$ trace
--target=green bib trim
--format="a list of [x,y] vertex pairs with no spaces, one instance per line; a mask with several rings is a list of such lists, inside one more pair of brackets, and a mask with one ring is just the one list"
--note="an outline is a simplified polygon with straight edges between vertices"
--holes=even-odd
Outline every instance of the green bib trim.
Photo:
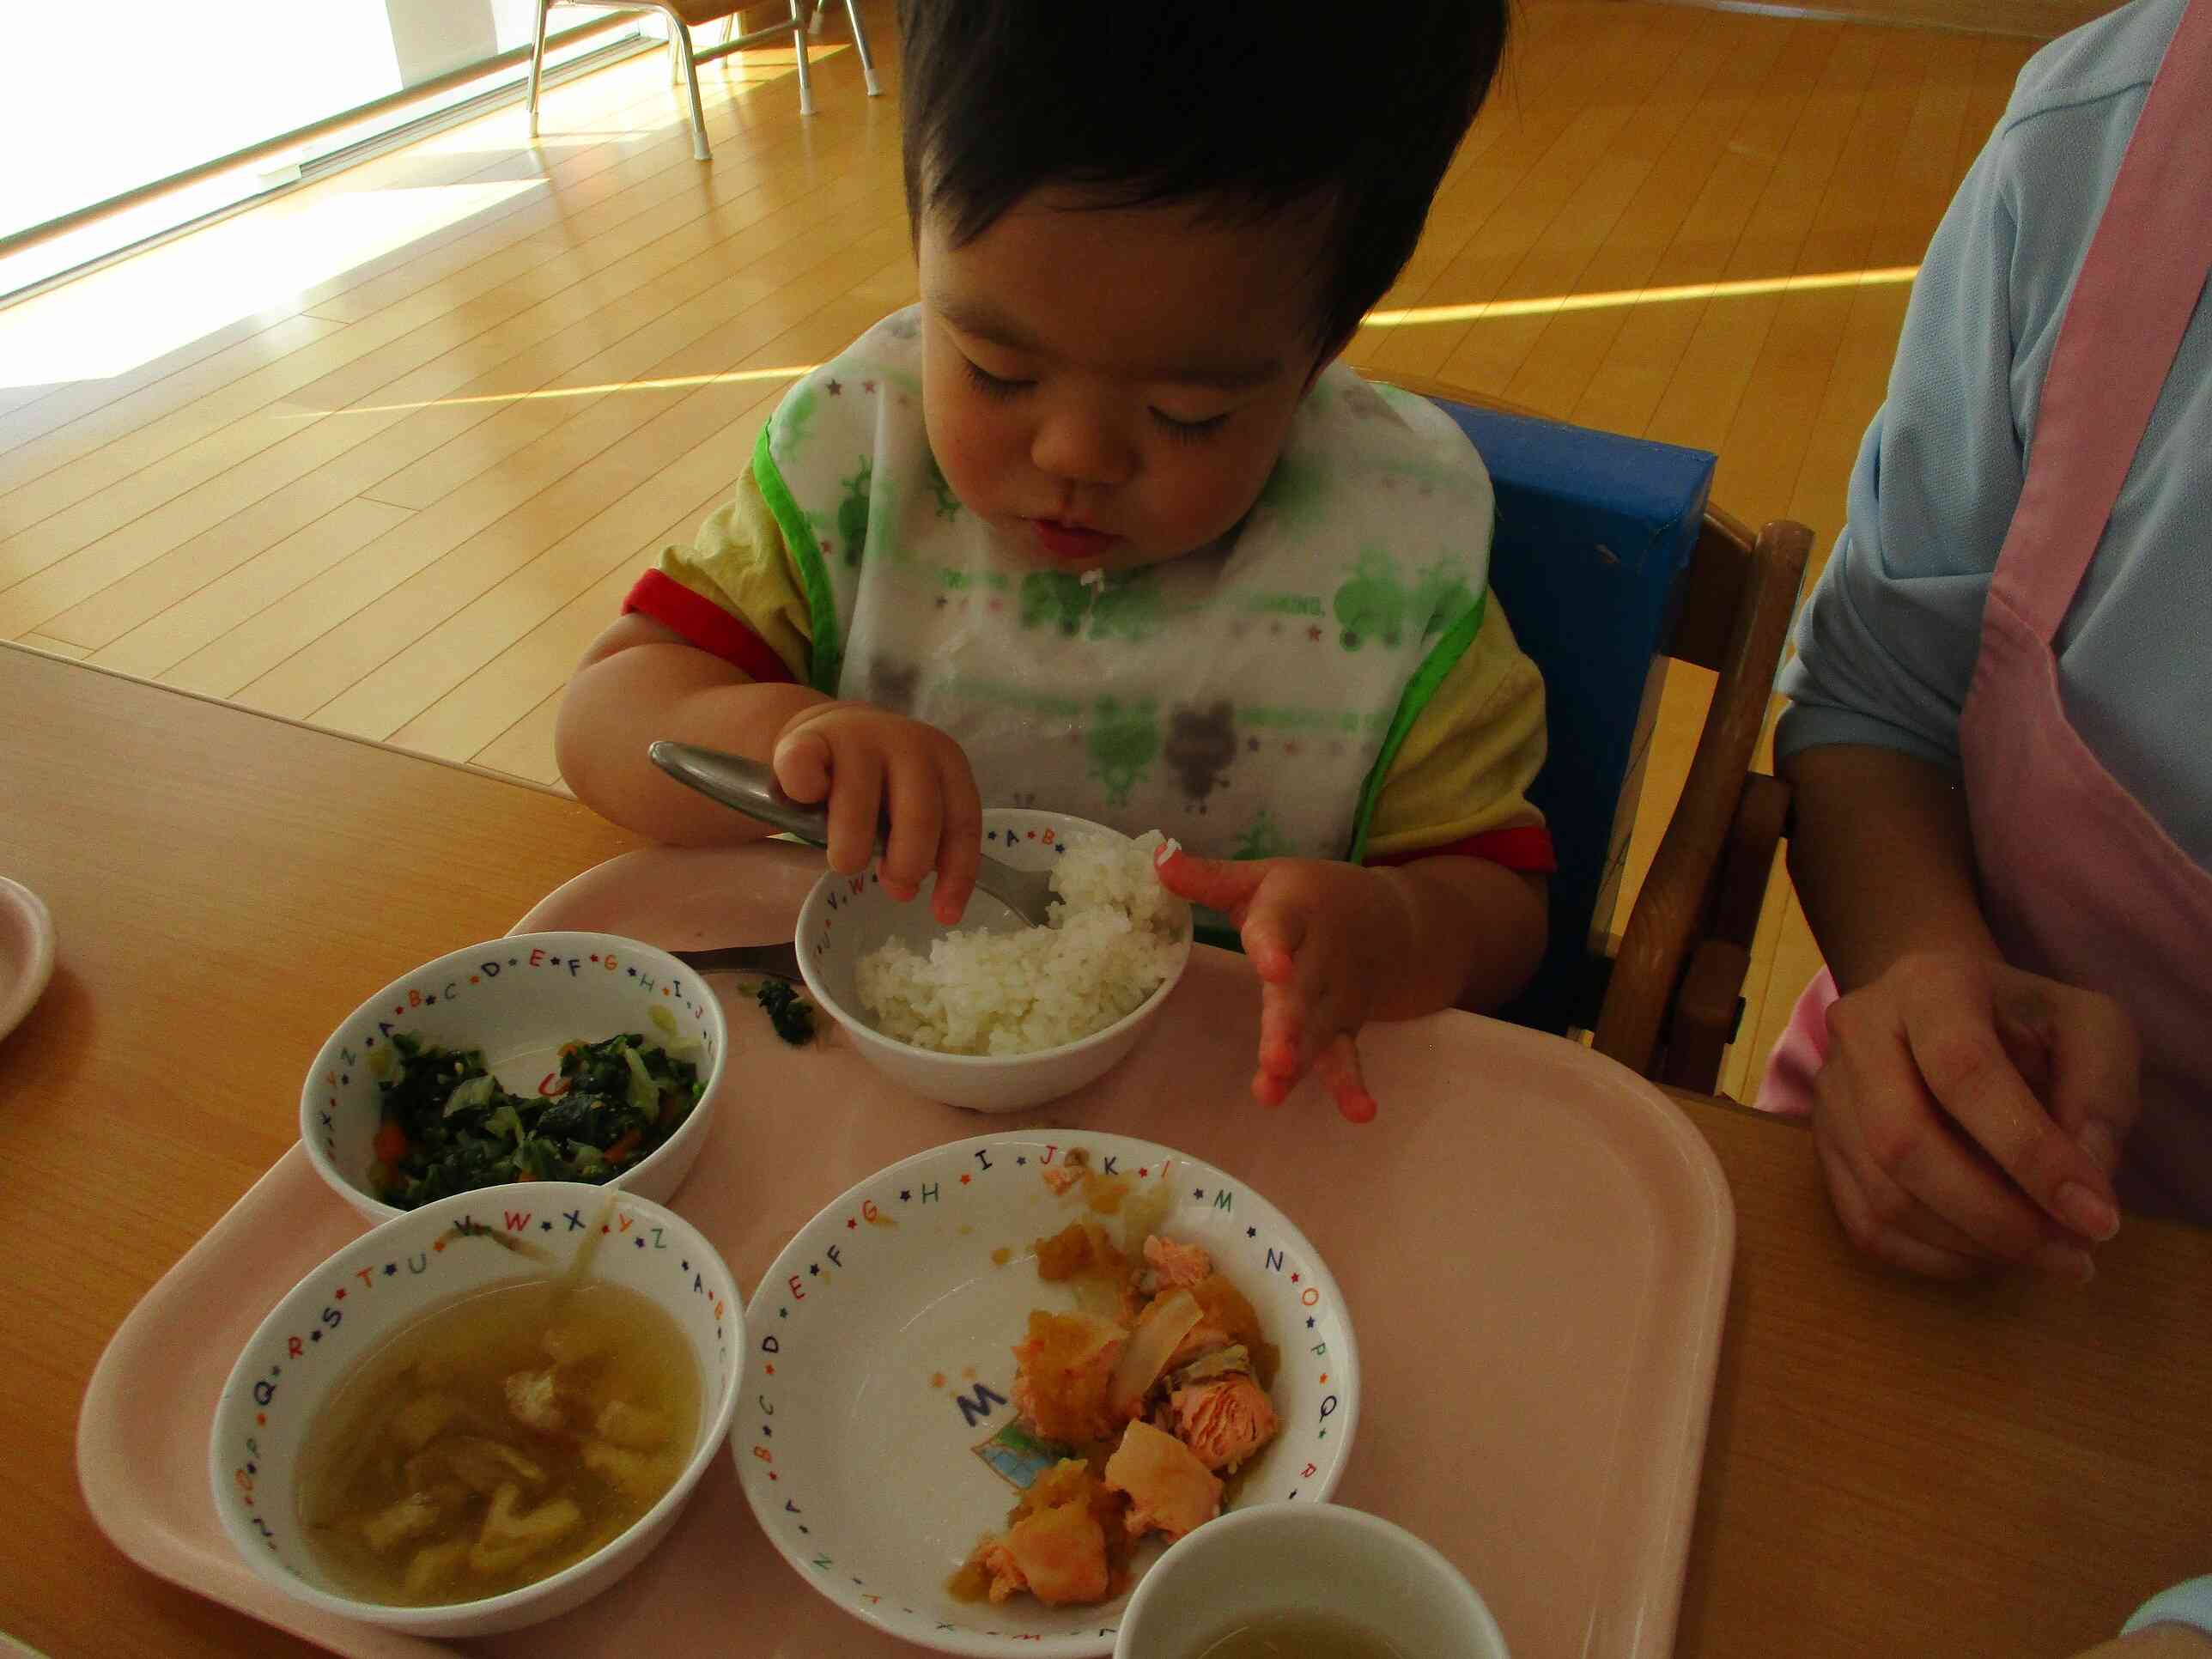
[[1079,573],[1026,557],[951,497],[933,464],[921,400],[898,377],[920,374],[920,319],[909,311],[888,319],[787,393],[753,461],[755,482],[787,561],[787,616],[812,638],[801,682],[927,720],[963,744],[986,799],[1047,802],[1127,831],[1171,828],[1204,854],[1345,859],[1366,842],[1384,770],[1406,760],[1403,740],[1376,767],[1395,721],[1402,738],[1462,653],[1485,592],[1494,491],[1462,431],[1424,399],[1407,399],[1401,413],[1340,364],[1296,416],[1268,491],[1225,556],[1085,584]]
[[1363,787],[1346,860],[1356,866],[1363,861],[1370,822],[1384,781],[1406,739],[1447,676],[1472,646],[1480,629],[1486,609],[1487,586],[1472,608],[1443,634],[1407,685],[1385,738]]
[[757,439],[753,465],[755,482],[781,528],[788,551],[804,585],[811,619],[811,678],[814,689],[835,698],[842,670],[842,647],[835,592],[811,524],[778,471],[771,449],[773,420],[763,425]]

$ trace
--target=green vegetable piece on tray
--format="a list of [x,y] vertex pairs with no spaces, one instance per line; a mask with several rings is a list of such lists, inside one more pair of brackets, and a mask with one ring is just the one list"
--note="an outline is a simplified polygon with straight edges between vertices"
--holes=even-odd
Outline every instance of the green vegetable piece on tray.
[[788,981],[771,979],[764,981],[756,992],[756,998],[768,1015],[778,1036],[789,1044],[799,1046],[809,1042],[814,1032],[812,1006],[799,997],[794,987]]
[[477,1050],[456,1051],[426,1046],[412,1033],[392,1036],[391,1060],[378,1083],[380,1115],[374,1183],[385,1200],[406,1210],[453,1194],[518,1181],[559,1179],[604,1183],[659,1148],[684,1121],[703,1093],[697,1066],[636,1034],[619,1034],[598,1042],[571,1042],[562,1048],[559,1089],[544,1095],[518,1095],[501,1087]]

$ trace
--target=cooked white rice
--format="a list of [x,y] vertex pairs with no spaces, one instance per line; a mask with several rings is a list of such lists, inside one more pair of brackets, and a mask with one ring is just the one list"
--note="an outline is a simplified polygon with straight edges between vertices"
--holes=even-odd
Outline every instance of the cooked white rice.
[[1152,831],[1133,841],[1095,835],[1072,841],[1053,866],[1052,884],[1058,896],[1049,926],[996,934],[963,928],[934,939],[926,957],[896,939],[860,957],[854,974],[857,994],[883,1033],[918,1047],[953,1054],[1013,1055],[1059,1046],[1104,1029],[1137,1008],[1172,972],[1190,927],[1188,905],[1163,889],[1154,873],[1154,857],[1163,838]]

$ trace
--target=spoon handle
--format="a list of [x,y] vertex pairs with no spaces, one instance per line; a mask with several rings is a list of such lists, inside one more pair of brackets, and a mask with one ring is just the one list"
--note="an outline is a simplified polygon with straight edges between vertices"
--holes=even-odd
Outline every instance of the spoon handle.
[[[827,808],[795,803],[777,787],[769,767],[745,757],[668,740],[657,740],[649,744],[649,757],[667,774],[697,792],[754,819],[787,832],[811,845],[826,848],[829,840]],[[1047,924],[1054,898],[1048,872],[1021,872],[984,854],[977,873],[976,885],[1014,910],[1030,926]],[[888,825],[879,822],[875,845],[879,853],[884,846]]]
[[793,802],[776,784],[769,765],[743,757],[660,739],[649,745],[649,758],[668,775],[701,793],[757,820],[791,834],[814,846],[827,847],[829,832],[827,808]]
[[757,975],[797,981],[803,980],[795,945],[788,941],[781,944],[738,946],[670,952],[697,973],[731,972]]

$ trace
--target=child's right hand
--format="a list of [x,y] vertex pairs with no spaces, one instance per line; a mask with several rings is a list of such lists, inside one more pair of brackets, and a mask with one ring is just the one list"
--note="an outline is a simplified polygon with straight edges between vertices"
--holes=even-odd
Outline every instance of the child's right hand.
[[946,927],[957,923],[972,893],[981,856],[981,811],[978,790],[966,755],[950,736],[929,725],[860,702],[832,702],[811,706],[789,720],[776,736],[770,759],[777,783],[796,802],[829,804],[829,864],[842,874],[855,874],[866,866],[881,832],[886,841],[878,866],[883,887],[901,902],[914,898],[924,877],[935,871],[933,913]]
[[1909,956],[1829,1009],[1830,1052],[1815,1083],[1813,1124],[1820,1159],[1840,1223],[1856,1245],[1895,1267],[1953,1279],[2011,1262],[2082,1280],[2093,1272],[2087,1245],[2110,1237],[2120,1218],[2109,1179],[2138,1109],[2139,1043],[2129,1017],[2115,1000],[1968,953]]

